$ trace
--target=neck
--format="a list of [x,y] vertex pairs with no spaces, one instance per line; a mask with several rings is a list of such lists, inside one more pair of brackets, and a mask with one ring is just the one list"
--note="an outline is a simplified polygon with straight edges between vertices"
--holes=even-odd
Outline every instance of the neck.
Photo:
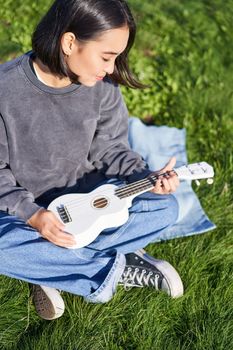
[[117,189],[116,188],[115,195],[121,199],[130,197],[134,197],[138,195],[153,189],[154,186],[158,178],[158,176],[156,175],[152,175],[148,177],[148,178],[140,180],[128,185],[123,186]]
[[[167,175],[168,174],[166,171],[165,173],[155,174],[153,174],[146,178],[135,182],[131,184],[123,186],[115,190],[115,195],[121,199],[130,197],[133,198],[140,194],[144,193],[153,189],[155,185],[157,180],[162,177]],[[168,173],[175,172],[176,174],[175,170],[172,170]]]
[[34,68],[38,79],[46,85],[50,87],[58,88],[62,88],[70,85],[71,83],[70,79],[68,77],[64,77],[62,78],[58,76],[53,74],[46,65],[44,65],[37,57],[33,62],[33,66]]

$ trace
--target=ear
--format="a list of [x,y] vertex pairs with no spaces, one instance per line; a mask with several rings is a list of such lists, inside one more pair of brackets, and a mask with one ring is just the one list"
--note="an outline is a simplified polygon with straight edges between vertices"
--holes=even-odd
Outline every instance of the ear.
[[76,38],[73,32],[67,32],[63,34],[61,40],[61,47],[63,52],[66,56],[70,56],[74,47],[74,45]]

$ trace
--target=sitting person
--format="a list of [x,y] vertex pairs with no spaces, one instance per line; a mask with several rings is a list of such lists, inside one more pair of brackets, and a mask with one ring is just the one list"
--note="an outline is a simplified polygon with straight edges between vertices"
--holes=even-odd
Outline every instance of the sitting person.
[[155,240],[157,235],[175,223],[178,212],[178,205],[172,193],[179,187],[178,177],[171,171],[176,163],[174,157],[160,172],[168,172],[166,177],[160,177],[151,191],[135,197],[130,208],[128,221],[120,226],[103,230],[96,240],[83,248],[71,249],[76,243],[74,236],[65,232],[65,226],[48,207],[52,200],[61,195],[71,193],[86,193],[105,183],[121,184],[134,182],[147,177],[154,172],[139,155],[130,149],[127,139],[128,114],[118,84],[138,89],[143,86],[133,77],[128,65],[128,54],[133,44],[136,31],[135,21],[125,0],[56,0],[36,28],[32,40],[32,51],[0,66],[1,103],[0,111],[0,242],[1,274],[28,282],[33,285],[33,297],[38,314],[45,319],[54,319],[61,316],[64,311],[64,303],[59,290],[65,291],[84,297],[88,302],[101,303],[109,301],[116,291],[118,285],[152,288],[163,291],[173,298],[183,295],[183,286],[179,274],[168,262],[152,258],[142,249]]

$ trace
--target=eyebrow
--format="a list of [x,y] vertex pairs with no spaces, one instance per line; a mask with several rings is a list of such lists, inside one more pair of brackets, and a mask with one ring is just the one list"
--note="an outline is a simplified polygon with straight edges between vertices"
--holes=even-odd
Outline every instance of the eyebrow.
[[102,53],[104,54],[108,54],[115,55],[119,55],[117,54],[119,53],[110,51],[106,51]]

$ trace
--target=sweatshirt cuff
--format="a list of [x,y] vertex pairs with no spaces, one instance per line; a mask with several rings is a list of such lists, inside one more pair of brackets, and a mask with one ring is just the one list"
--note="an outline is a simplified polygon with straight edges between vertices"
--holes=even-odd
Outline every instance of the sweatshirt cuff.
[[42,208],[42,207],[38,205],[29,198],[26,198],[22,201],[21,201],[15,212],[16,215],[20,218],[27,222],[30,217],[36,212],[40,209]]

